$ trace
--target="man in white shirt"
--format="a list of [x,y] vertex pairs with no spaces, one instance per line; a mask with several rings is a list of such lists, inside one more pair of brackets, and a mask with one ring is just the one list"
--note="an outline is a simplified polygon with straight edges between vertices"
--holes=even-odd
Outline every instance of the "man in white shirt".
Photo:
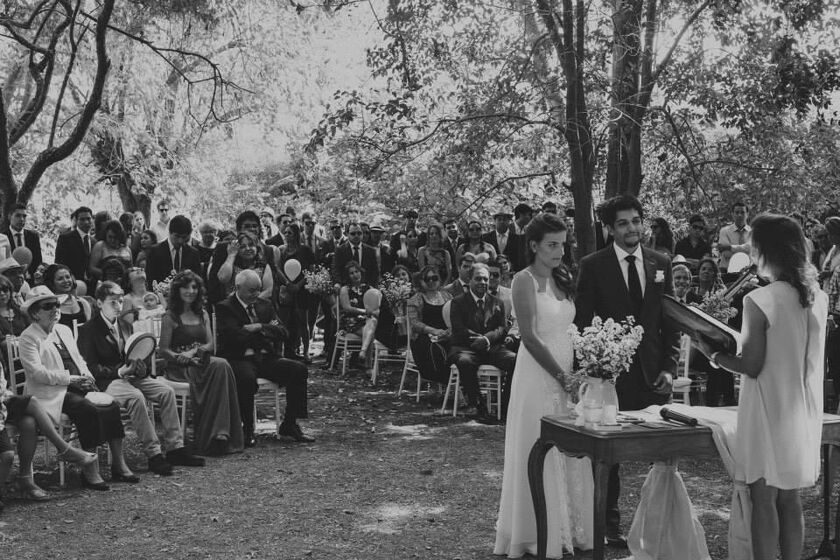
[[169,223],[170,219],[169,214],[170,207],[168,201],[163,200],[158,203],[157,208],[159,215],[159,221],[153,225],[151,229],[154,231],[157,236],[158,242],[164,241],[169,235]]
[[719,234],[718,249],[721,255],[719,266],[721,270],[726,271],[728,267],[731,257],[736,253],[750,253],[750,245],[751,229],[747,222],[747,207],[743,202],[739,201],[733,204],[731,210],[734,223],[727,226],[722,227]]

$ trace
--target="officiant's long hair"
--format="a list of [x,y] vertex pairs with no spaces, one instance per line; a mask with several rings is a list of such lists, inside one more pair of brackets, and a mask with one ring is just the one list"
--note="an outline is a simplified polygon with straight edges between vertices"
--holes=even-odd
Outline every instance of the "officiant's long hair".
[[765,213],[754,218],[751,224],[751,242],[759,257],[759,268],[762,264],[772,267],[779,280],[788,282],[797,290],[802,307],[806,308],[812,305],[817,287],[816,278],[816,270],[810,262],[806,247],[804,232],[797,221],[787,216]]
[[[555,214],[543,212],[532,219],[525,228],[526,243],[529,254],[529,263],[533,263],[536,254],[531,249],[531,240],[537,243],[541,242],[546,234],[564,232],[568,230],[563,219]],[[557,286],[565,292],[570,299],[574,299],[575,295],[575,281],[573,275],[565,265],[562,264],[552,270],[552,276]]]

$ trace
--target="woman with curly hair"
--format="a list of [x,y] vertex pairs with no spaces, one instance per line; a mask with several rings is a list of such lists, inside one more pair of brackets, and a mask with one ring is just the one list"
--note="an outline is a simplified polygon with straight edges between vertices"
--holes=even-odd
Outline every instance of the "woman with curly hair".
[[87,300],[76,295],[76,281],[68,266],[61,264],[53,264],[46,268],[43,279],[43,283],[62,299],[59,309],[61,314],[59,323],[72,329],[74,320],[77,326],[84,324],[92,315],[92,307]]
[[206,293],[201,277],[188,270],[177,274],[170,284],[169,305],[161,324],[160,352],[166,362],[165,377],[170,380],[190,383],[190,400],[194,404],[195,418],[194,438],[196,449],[200,454],[217,455],[239,452],[244,448],[243,432],[238,404],[234,372],[226,360],[214,356],[215,344],[211,330],[209,317],[204,308]]
[[[229,296],[235,289],[234,280],[237,274],[243,270],[250,269],[258,273],[262,280],[263,290],[259,296],[265,299],[271,299],[274,285],[274,277],[271,265],[266,258],[262,244],[257,235],[246,229],[237,233],[236,239],[227,245],[227,258],[218,271],[216,280],[220,285],[222,292],[220,299]],[[217,290],[219,286],[211,286],[211,290]],[[214,291],[214,296],[220,295],[218,291]]]

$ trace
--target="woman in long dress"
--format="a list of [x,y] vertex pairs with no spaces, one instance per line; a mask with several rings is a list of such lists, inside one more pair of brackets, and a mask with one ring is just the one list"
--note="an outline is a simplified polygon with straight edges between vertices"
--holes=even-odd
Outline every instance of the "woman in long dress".
[[170,380],[190,383],[190,403],[195,405],[195,445],[199,454],[218,455],[240,452],[244,449],[244,438],[238,403],[234,372],[227,360],[212,355],[215,351],[215,342],[212,336],[209,317],[204,308],[205,292],[202,279],[190,270],[177,274],[170,284],[169,309],[162,319],[160,342],[160,351],[166,362],[165,377]]
[[[564,378],[572,369],[573,349],[568,330],[575,316],[572,279],[562,264],[566,229],[563,220],[550,213],[535,217],[526,228],[526,239],[532,255],[532,264],[513,278],[513,305],[519,324],[522,340],[514,372],[506,426],[504,471],[494,553],[514,558],[537,553],[537,536],[535,515],[527,475],[527,462],[530,450],[540,433],[540,418],[545,415],[568,415],[569,407]],[[567,458],[553,448],[546,457],[544,478],[548,512],[548,557],[559,558],[566,552],[593,548],[593,480],[590,460]]]
[[799,559],[802,553],[804,529],[799,489],[815,485],[820,472],[825,338],[829,298],[818,287],[816,269],[808,262],[804,235],[797,221],[785,216],[764,214],[752,220],[752,260],[758,264],[758,274],[770,280],[770,284],[749,293],[744,300],[743,340],[741,357],[713,351],[709,344],[701,343],[701,350],[708,355],[710,364],[742,375],[736,434],[735,459],[749,486],[752,505],[751,534],[754,560],[775,559],[780,548],[782,560]]

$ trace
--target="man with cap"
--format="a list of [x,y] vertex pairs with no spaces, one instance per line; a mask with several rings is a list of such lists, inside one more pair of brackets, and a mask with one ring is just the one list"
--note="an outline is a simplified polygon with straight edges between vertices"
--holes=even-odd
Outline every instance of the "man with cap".
[[28,285],[25,279],[25,267],[18,262],[14,257],[9,257],[0,261],[0,274],[3,274],[12,283],[14,291],[12,295],[12,299],[18,306],[22,305],[28,290]]
[[371,241],[370,246],[374,248],[379,269],[383,274],[392,270],[396,262],[396,258],[395,254],[382,240],[385,230],[377,221],[370,228]]
[[[395,251],[400,245],[400,235],[407,235],[410,230],[418,231],[417,224],[418,215],[417,211],[410,209],[404,213],[405,224],[404,228],[391,236],[390,247]],[[420,232],[418,238],[418,247],[426,245],[426,236],[425,232]]]
[[[149,470],[161,476],[172,475],[172,465],[203,466],[204,460],[194,456],[184,448],[184,437],[177,410],[174,391],[170,385],[148,375],[148,364],[144,361],[126,359],[133,338],[127,326],[118,319],[123,304],[124,292],[116,283],[106,281],[100,283],[95,292],[98,312],[78,329],[78,346],[80,353],[89,367],[99,389],[111,395],[128,412],[143,451],[147,457]],[[165,457],[151,417],[147,408],[147,400],[155,404],[159,412],[168,450]]]
[[266,207],[261,211],[259,216],[261,225],[263,229],[263,239],[269,239],[282,231],[274,223],[274,213],[270,208]]
[[191,220],[182,215],[176,215],[168,222],[169,234],[167,239],[152,247],[147,258],[146,270],[148,286],[151,290],[154,281],[161,282],[172,274],[188,269],[201,276],[202,272],[201,260],[198,251],[190,245],[192,230]]
[[43,261],[39,234],[33,230],[25,229],[27,214],[27,208],[25,204],[17,203],[13,208],[9,218],[9,226],[3,231],[8,239],[13,254],[16,248],[27,247],[32,254],[32,259],[26,270],[27,277],[31,277]]
[[93,223],[93,213],[90,208],[83,206],[76,209],[71,215],[71,219],[76,227],[58,236],[55,255],[55,263],[67,266],[76,279],[88,281],[89,277],[88,269],[92,247],[96,242],[92,229]]

